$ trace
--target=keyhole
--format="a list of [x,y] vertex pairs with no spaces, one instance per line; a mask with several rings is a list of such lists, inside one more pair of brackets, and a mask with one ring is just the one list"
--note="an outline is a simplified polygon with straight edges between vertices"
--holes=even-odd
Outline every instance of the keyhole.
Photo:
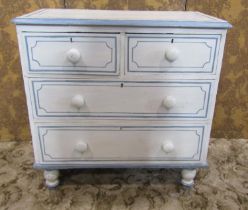
[[120,88],[123,88],[124,84],[122,82],[120,86],[122,87]]
[[70,42],[72,42],[72,36],[70,39]]
[[171,43],[174,43],[174,39],[171,39]]

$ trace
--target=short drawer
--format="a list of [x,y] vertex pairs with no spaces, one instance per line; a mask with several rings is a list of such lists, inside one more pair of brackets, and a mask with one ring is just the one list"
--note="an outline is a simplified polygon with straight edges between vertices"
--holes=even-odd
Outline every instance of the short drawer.
[[118,34],[98,34],[72,33],[60,34],[52,33],[38,34],[34,33],[32,34],[25,34],[26,56],[28,73],[72,74],[111,75],[115,75],[119,74],[118,61]]
[[59,126],[38,126],[39,142],[42,162],[53,162],[76,161],[150,161],[185,161],[200,160],[203,142],[204,130],[204,126],[124,126],[120,127],[116,126],[71,126],[67,127]]
[[57,118],[66,117],[68,118],[73,117],[83,118],[87,117],[98,118],[185,118],[189,119],[200,118],[207,118],[209,113],[208,109],[212,92],[213,81],[197,82],[196,81],[186,82],[177,81],[171,82],[156,82],[104,81],[65,80],[67,81],[57,80],[32,80],[30,83],[30,94],[33,106],[33,112],[35,118],[53,117]]
[[206,73],[211,74],[215,73],[216,67],[216,63],[219,45],[220,35],[177,35],[173,34],[161,35],[135,35],[129,34],[127,37],[128,52],[127,61],[127,72],[131,73],[139,72],[146,73]]

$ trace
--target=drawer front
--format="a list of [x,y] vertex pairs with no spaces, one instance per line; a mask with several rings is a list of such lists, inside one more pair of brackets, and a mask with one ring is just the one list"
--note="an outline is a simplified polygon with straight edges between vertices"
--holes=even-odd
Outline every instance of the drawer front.
[[34,117],[82,117],[105,118],[114,118],[118,117],[129,118],[185,118],[189,119],[200,118],[208,118],[208,109],[213,85],[211,81],[201,82],[138,82],[95,81],[97,82],[76,80],[72,81],[51,80],[45,81],[33,80],[30,84],[31,95],[33,106]]
[[28,63],[28,69],[29,73],[41,73],[86,74],[101,74],[114,75],[118,74],[118,54],[117,56],[118,48],[118,35],[116,34],[78,34],[49,34],[38,34],[37,35],[31,34],[25,35],[26,48],[26,52]]
[[106,161],[150,161],[154,160],[169,161],[185,161],[200,160],[202,148],[204,132],[204,126],[134,126],[130,127],[126,126],[121,127],[115,126],[88,126],[84,127],[80,126],[71,127],[55,126],[38,126],[39,142],[41,153],[42,162],[86,161],[89,160]]
[[128,48],[128,58],[127,60],[128,72],[157,73],[215,73],[217,56],[219,43],[220,35],[134,35],[130,34],[127,38]]

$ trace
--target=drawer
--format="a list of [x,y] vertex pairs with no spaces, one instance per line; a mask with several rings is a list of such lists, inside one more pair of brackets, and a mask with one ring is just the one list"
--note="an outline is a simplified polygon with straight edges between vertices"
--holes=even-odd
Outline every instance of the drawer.
[[28,73],[72,74],[111,75],[115,75],[119,74],[118,59],[118,44],[119,34],[96,34],[92,33],[88,34],[82,33],[65,33],[67,34],[59,33],[51,33],[38,34],[34,33],[32,34],[25,34],[26,56]]
[[68,126],[38,126],[38,145],[40,145],[40,150],[42,162],[54,162],[77,161],[133,161],[150,161],[154,160],[161,161],[185,161],[200,160],[203,142],[204,130],[204,126],[124,126],[120,127],[116,126]]
[[129,34],[127,37],[128,52],[127,61],[127,73],[132,73],[138,72],[147,73],[209,73],[207,74],[215,73],[216,69],[216,64],[220,35],[177,35],[173,34],[161,35],[141,35]]
[[213,81],[207,81],[201,82],[193,81],[183,82],[179,81],[169,82],[136,82],[124,81],[120,82],[114,81],[96,81],[74,80],[32,80],[30,83],[30,94],[33,106],[33,113],[35,118],[47,117],[52,118],[71,117],[114,118],[185,118],[189,119],[200,118],[208,118],[208,109],[212,92]]

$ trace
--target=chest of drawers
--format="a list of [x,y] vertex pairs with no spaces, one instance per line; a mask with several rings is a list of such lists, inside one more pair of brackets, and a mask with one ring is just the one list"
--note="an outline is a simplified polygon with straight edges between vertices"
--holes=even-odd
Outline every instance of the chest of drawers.
[[182,185],[192,186],[196,172],[196,168],[207,166],[207,157],[208,145],[221,66],[226,33],[231,26],[228,22],[196,12],[103,11],[87,10],[44,9],[18,17],[13,20],[17,26],[17,30],[29,115],[35,159],[34,167],[44,169],[47,187],[55,187],[59,182],[58,178],[60,169],[101,167],[145,167],[182,168]]

